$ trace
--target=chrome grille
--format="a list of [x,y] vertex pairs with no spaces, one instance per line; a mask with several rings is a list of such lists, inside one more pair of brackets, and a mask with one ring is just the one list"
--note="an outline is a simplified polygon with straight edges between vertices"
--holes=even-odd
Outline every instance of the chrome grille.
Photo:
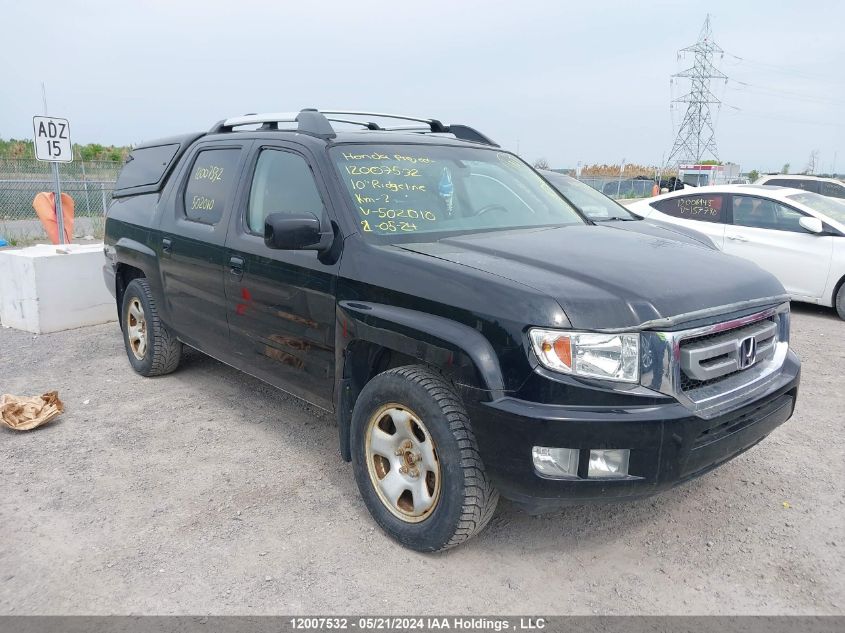
[[[788,352],[790,315],[788,303],[718,323],[684,330],[641,332],[641,385],[673,397],[703,419],[710,419],[750,402],[776,378]],[[756,355],[750,353],[751,339],[756,347]],[[749,356],[755,356],[750,363]]]
[[[715,333],[680,340],[681,390],[686,391],[713,384],[731,375],[767,361],[774,356],[778,330],[777,323],[771,317],[752,324]],[[749,351],[753,352],[753,357],[749,357]]]

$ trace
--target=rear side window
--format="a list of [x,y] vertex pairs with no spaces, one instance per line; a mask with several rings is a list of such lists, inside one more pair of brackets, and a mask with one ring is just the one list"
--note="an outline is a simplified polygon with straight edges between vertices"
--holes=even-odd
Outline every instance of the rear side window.
[[188,220],[214,225],[220,221],[235,184],[235,172],[242,149],[212,149],[199,151],[190,170],[184,194],[184,212]]
[[715,223],[722,222],[724,217],[724,194],[700,194],[674,197],[651,203],[652,207],[665,214],[674,217],[684,219]]
[[170,165],[180,146],[179,143],[171,144],[136,149],[131,152],[126,163],[120,172],[115,185],[115,190],[128,189],[140,186],[153,185],[160,181]]

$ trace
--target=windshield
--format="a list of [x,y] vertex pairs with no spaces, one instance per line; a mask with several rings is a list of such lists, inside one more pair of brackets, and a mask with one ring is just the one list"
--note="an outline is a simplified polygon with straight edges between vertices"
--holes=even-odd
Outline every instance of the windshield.
[[547,178],[552,185],[583,213],[594,221],[619,219],[626,220],[637,220],[642,218],[631,213],[619,204],[593,188],[573,178],[555,172],[543,171],[543,175]]
[[353,203],[357,220],[364,236],[408,240],[433,239],[433,233],[460,233],[585,223],[578,213],[530,168],[512,154],[500,151],[470,147],[407,144],[403,145],[346,145],[333,148],[331,154]]
[[793,194],[786,196],[789,199],[806,206],[819,213],[823,214],[840,223],[845,224],[845,204],[839,202],[835,199],[826,197],[812,192],[804,192],[806,193]]

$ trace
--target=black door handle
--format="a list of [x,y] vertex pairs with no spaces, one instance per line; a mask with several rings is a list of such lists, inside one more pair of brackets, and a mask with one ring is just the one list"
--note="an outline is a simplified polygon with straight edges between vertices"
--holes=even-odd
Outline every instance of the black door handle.
[[243,273],[244,260],[239,257],[231,257],[229,261],[230,273],[238,278],[242,277]]
[[162,238],[162,252],[168,255],[172,253],[172,241],[167,238]]

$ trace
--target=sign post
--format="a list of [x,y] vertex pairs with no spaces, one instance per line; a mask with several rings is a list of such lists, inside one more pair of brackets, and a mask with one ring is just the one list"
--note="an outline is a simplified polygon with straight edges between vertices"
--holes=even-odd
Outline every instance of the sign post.
[[56,216],[60,243],[65,245],[64,219],[61,202],[61,187],[58,163],[63,162],[72,162],[73,158],[68,121],[62,118],[43,116],[33,116],[33,123],[36,159],[40,161],[51,162],[55,188],[55,200]]

